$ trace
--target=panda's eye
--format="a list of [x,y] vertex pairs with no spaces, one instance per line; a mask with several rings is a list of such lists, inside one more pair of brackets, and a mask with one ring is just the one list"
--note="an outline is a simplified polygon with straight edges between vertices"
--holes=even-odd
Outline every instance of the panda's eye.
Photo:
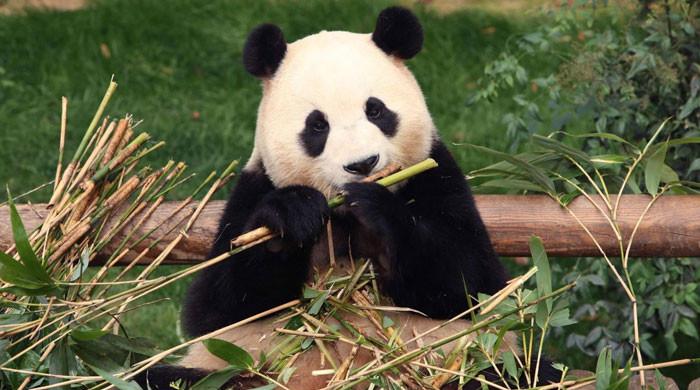
[[323,132],[327,131],[329,126],[327,122],[323,119],[319,120],[318,120],[313,123],[312,127],[315,132]]
[[325,133],[329,131],[329,124],[324,113],[318,110],[313,110],[307,117],[305,123],[307,131],[311,133]]
[[372,120],[376,120],[380,118],[384,112],[385,106],[381,100],[374,98],[369,98],[365,106],[365,112],[368,119]]
[[370,107],[372,108],[368,108],[366,112],[367,117],[371,119],[377,119],[381,114],[381,109],[377,107]]

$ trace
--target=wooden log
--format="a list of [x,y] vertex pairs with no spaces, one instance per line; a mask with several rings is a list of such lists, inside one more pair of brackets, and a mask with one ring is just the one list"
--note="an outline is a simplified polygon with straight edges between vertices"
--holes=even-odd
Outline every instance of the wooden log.
[[[497,253],[502,256],[529,256],[528,240],[532,234],[540,236],[549,255],[565,257],[578,256],[599,256],[600,252],[586,233],[570,214],[547,196],[476,195],[477,206],[486,225]],[[632,256],[645,257],[677,257],[700,256],[700,196],[683,195],[673,196],[669,195],[660,198],[647,213],[637,231],[632,248]],[[226,203],[222,201],[213,201],[207,206],[184,240],[178,245],[166,262],[171,264],[197,262],[204,259],[218,227],[218,220]],[[579,197],[570,204],[571,210],[599,241],[602,248],[610,255],[619,253],[619,247],[612,229],[599,210],[583,197]],[[621,201],[617,221],[626,240],[651,199],[646,195],[625,195]],[[169,230],[179,218],[167,218],[178,202],[163,203],[133,237],[156,227],[160,230],[152,236],[157,238],[161,233]],[[18,209],[28,230],[36,228],[47,213],[46,205],[41,204],[29,205],[19,205]],[[12,239],[8,207],[3,205],[0,209],[0,249],[5,251],[11,243]],[[176,228],[150,253],[155,256],[179,232]],[[136,250],[140,251],[152,242],[146,239]],[[594,198],[602,210],[606,210],[600,198]],[[103,250],[108,255],[113,249],[113,245]],[[142,261],[149,262],[152,257],[146,256]],[[130,260],[131,256],[125,256],[124,261]]]

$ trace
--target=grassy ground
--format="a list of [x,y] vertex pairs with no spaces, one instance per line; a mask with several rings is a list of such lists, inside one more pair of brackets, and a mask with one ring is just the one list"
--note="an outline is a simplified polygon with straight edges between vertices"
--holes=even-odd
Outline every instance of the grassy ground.
[[[15,193],[32,188],[50,178],[54,168],[58,136],[59,103],[61,94],[69,97],[69,140],[76,141],[88,122],[111,75],[115,75],[120,87],[109,110],[115,116],[129,112],[145,120],[143,125],[154,137],[167,141],[167,147],[151,158],[154,162],[170,158],[183,159],[198,172],[207,172],[223,165],[232,158],[246,159],[252,142],[256,107],[259,97],[258,82],[242,70],[240,55],[245,35],[255,24],[273,20],[283,28],[289,41],[323,29],[372,30],[376,15],[388,3],[371,1],[335,2],[314,1],[294,2],[263,2],[218,0],[204,3],[191,0],[168,1],[125,1],[104,2],[85,10],[65,13],[32,13],[0,18],[0,134],[0,183],[7,183]],[[426,28],[425,50],[410,64],[423,87],[436,122],[445,139],[477,143],[498,148],[505,148],[500,117],[510,106],[498,105],[483,108],[475,115],[464,109],[465,98],[487,61],[494,58],[522,21],[475,11],[460,12],[442,16],[418,10]],[[458,159],[466,170],[482,165],[481,157],[455,148]],[[44,199],[45,192],[32,199]]]

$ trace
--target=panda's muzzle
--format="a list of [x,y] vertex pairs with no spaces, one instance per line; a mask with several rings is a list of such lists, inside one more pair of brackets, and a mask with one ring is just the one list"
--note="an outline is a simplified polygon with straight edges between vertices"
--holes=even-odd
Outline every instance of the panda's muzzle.
[[377,164],[379,160],[379,155],[373,155],[363,160],[354,162],[343,166],[344,170],[349,173],[357,175],[361,175],[366,176],[371,173],[373,169]]

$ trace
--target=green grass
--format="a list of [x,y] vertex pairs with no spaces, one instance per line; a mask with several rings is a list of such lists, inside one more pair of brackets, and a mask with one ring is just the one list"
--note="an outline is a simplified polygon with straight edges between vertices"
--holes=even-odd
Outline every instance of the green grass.
[[[251,149],[257,104],[260,96],[259,83],[242,69],[240,55],[244,40],[251,27],[269,20],[281,26],[288,40],[292,41],[323,29],[371,32],[379,11],[390,3],[385,1],[253,1],[219,0],[206,2],[191,0],[125,0],[100,2],[85,10],[65,13],[31,12],[26,15],[0,16],[0,184],[9,186],[15,195],[40,185],[53,177],[57,153],[61,95],[69,98],[67,156],[71,155],[96,108],[112,73],[120,85],[107,111],[114,117],[130,113],[144,121],[141,126],[156,140],[166,140],[167,146],[147,158],[159,166],[169,158],[186,161],[192,170],[204,174],[224,166],[233,158],[246,159]],[[514,107],[507,99],[467,110],[465,101],[487,62],[492,60],[503,50],[509,36],[532,27],[534,20],[472,10],[442,16],[424,9],[417,9],[426,31],[425,50],[409,63],[423,89],[436,124],[446,141],[469,142],[503,150],[507,148],[501,116]],[[187,283],[181,283],[148,297],[148,301],[167,298],[171,301],[140,308],[126,316],[125,325],[132,335],[142,335],[158,341],[163,347],[178,342],[177,323],[179,305]],[[489,161],[465,147],[450,146],[465,171],[482,166]],[[41,191],[29,197],[34,202],[47,201],[48,191]],[[535,69],[552,65],[547,58],[529,65]],[[100,44],[106,44],[111,54],[108,59],[101,54]],[[193,188],[186,186],[173,196],[181,196]],[[159,273],[167,273],[173,267],[161,267]],[[199,119],[193,119],[193,112],[199,112]]]
[[[240,58],[243,42],[249,30],[260,22],[273,21],[282,27],[289,42],[322,29],[342,29],[371,32],[378,12],[389,3],[368,1],[339,2],[309,1],[290,2],[214,1],[205,3],[191,0],[180,0],[167,2],[126,0],[100,3],[86,10],[64,13],[32,12],[25,16],[0,17],[0,146],[0,183],[8,184],[14,193],[20,193],[47,181],[54,170],[57,153],[61,95],[69,97],[69,149],[75,146],[95,109],[113,73],[120,86],[108,110],[114,117],[129,113],[144,120],[143,127],[156,139],[166,140],[167,146],[149,158],[156,164],[171,158],[184,160],[196,171],[204,173],[223,166],[233,158],[247,159],[252,143],[256,108],[260,94],[258,81],[243,71]],[[476,143],[497,148],[505,148],[501,115],[511,107],[509,103],[481,107],[477,112],[466,110],[464,104],[470,88],[479,76],[485,63],[501,52],[507,38],[520,28],[521,21],[475,11],[440,16],[423,10],[417,10],[426,28],[425,49],[410,65],[422,86],[436,123],[446,140]],[[483,165],[482,157],[461,148],[453,148],[464,170]],[[101,55],[100,44],[109,47],[111,58]],[[37,201],[46,198],[45,190],[31,199]],[[486,27],[495,27],[494,33],[482,33]],[[195,111],[201,116],[198,120],[192,118]]]

